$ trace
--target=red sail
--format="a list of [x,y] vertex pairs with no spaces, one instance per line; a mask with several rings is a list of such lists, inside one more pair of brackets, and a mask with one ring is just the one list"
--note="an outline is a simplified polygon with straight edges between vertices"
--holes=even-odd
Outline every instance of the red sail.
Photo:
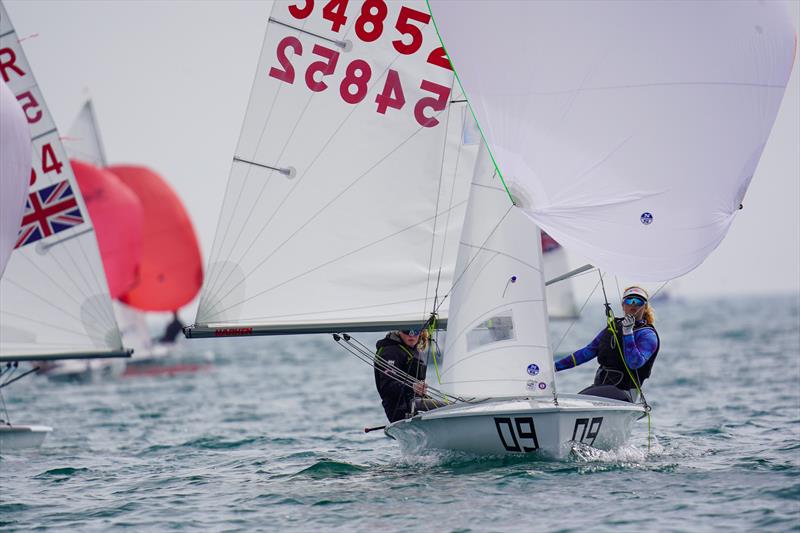
[[85,162],[72,160],[71,165],[79,187],[93,224],[111,297],[116,298],[124,294],[134,286],[138,280],[138,270],[143,248],[143,234],[144,212],[142,204],[134,192],[112,173]]
[[158,174],[144,167],[127,165],[114,165],[107,168],[133,190],[143,205],[144,211],[144,247],[140,267],[139,283],[119,299],[125,303],[142,311],[173,311],[190,302],[198,293],[203,281],[202,261],[198,241],[190,219],[181,201],[170,186]]

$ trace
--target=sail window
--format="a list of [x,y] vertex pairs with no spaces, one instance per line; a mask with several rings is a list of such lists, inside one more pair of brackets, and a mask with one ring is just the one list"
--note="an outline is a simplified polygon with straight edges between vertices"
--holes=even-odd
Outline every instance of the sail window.
[[513,316],[512,311],[508,310],[500,314],[496,315],[481,323],[467,333],[467,345],[469,352],[492,343],[502,341],[515,339]]

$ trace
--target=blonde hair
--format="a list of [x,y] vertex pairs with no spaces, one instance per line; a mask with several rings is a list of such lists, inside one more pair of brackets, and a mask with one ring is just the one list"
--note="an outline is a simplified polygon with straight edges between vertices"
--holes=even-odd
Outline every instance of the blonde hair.
[[643,319],[651,326],[655,324],[655,313],[649,302],[647,302],[645,308],[643,315]]
[[429,334],[427,329],[421,331],[418,342],[416,346],[419,351],[423,351],[427,348],[429,340]]

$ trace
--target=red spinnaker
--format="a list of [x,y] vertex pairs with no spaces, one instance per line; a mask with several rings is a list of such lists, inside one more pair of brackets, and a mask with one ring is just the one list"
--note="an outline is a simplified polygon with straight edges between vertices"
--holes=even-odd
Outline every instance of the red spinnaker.
[[144,210],[141,202],[132,190],[113,174],[86,162],[71,160],[72,168],[93,224],[110,292],[112,298],[118,298],[132,288],[138,281],[139,266],[143,250],[143,236]]
[[148,168],[129,165],[114,165],[107,168],[137,194],[144,208],[144,246],[140,267],[139,283],[119,299],[126,304],[143,311],[174,311],[191,301],[198,293],[203,281],[202,261],[198,241],[190,219],[180,199],[169,185],[157,174]]

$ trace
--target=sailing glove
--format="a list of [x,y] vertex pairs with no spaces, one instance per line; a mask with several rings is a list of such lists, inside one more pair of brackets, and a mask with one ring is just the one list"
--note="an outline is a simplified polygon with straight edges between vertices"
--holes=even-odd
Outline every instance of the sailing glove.
[[624,336],[631,335],[633,334],[635,322],[636,322],[635,316],[628,314],[623,318],[622,323],[622,331]]

